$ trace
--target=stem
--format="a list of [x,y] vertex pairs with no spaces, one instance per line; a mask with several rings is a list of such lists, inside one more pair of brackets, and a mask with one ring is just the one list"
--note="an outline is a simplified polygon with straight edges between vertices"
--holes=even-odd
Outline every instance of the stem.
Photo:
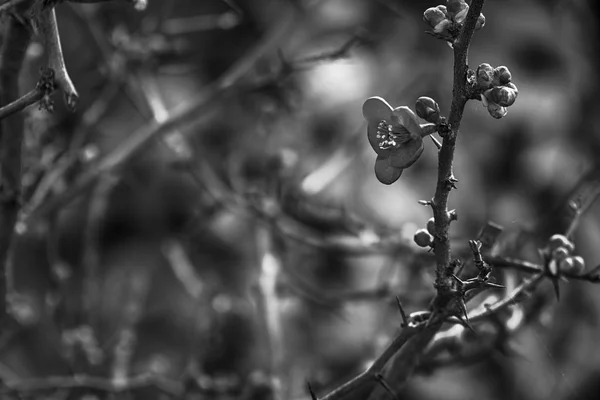
[[438,157],[438,177],[436,191],[432,203],[433,212],[435,219],[436,234],[434,240],[434,246],[436,261],[436,278],[435,285],[439,293],[448,292],[452,286],[452,278],[446,272],[451,260],[451,253],[449,235],[449,227],[451,220],[447,207],[448,199],[450,192],[453,187],[452,176],[452,166],[456,142],[465,105],[468,99],[467,94],[466,80],[468,67],[468,50],[478,17],[481,12],[485,0],[472,0],[471,5],[462,30],[454,45],[454,72],[453,95],[450,113],[448,120],[448,129],[443,135],[443,142]]
[[[22,114],[16,113],[2,119],[0,127],[0,319],[6,315],[7,297],[12,290],[11,273],[7,267],[9,250],[12,242],[15,224],[20,207],[21,187],[21,151],[24,128],[24,118]],[[31,37],[31,30],[14,18],[10,18],[5,24],[5,30],[3,36],[3,43],[0,55],[0,105],[6,105],[18,97],[18,78]]]
[[46,50],[48,53],[48,67],[54,71],[55,77],[55,82],[57,86],[63,93],[65,103],[70,110],[74,110],[79,96],[70,78],[66,68],[62,51],[59,31],[57,25],[55,11],[53,7],[52,9],[40,13],[39,18],[39,25],[40,31],[45,41]]

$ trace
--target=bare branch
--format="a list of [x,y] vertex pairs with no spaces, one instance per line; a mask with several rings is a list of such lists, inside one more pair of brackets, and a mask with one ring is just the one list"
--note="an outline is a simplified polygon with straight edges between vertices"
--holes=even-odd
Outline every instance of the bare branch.
[[[0,317],[5,317],[7,295],[11,295],[13,274],[8,266],[9,252],[12,241],[15,224],[20,207],[21,197],[21,158],[24,129],[24,115],[16,113],[9,116],[0,121]],[[18,82],[19,75],[31,37],[31,30],[16,19],[11,17],[4,24],[5,29],[2,38],[2,47],[0,51],[0,105],[5,105],[17,98],[19,93]]]
[[41,33],[45,41],[46,50],[48,53],[48,66],[54,71],[55,77],[55,82],[57,86],[63,93],[65,103],[70,110],[74,110],[76,106],[79,97],[74,85],[72,82],[66,69],[60,41],[59,31],[57,25],[54,7],[48,10],[41,12],[38,17],[39,27]]
[[171,132],[176,129],[181,129],[202,121],[215,108],[219,101],[233,94],[234,86],[253,67],[257,59],[270,51],[283,39],[293,26],[295,13],[290,7],[278,23],[252,51],[236,63],[220,78],[207,88],[195,99],[175,109],[166,120],[160,123],[154,121],[130,135],[122,144],[79,177],[73,185],[64,192],[34,210],[30,210],[29,215],[25,217],[25,225],[39,220],[68,204],[79,195],[91,188],[100,175],[116,170],[121,167],[148,145],[155,138]]

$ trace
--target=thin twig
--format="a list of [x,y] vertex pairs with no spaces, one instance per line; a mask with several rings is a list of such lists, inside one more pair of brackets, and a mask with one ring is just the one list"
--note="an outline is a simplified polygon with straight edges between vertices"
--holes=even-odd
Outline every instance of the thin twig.
[[90,376],[86,375],[62,376],[50,376],[42,378],[36,378],[20,380],[15,382],[5,382],[2,388],[0,389],[0,393],[6,395],[13,394],[24,395],[32,393],[49,391],[53,392],[59,389],[85,389],[111,393],[119,393],[148,388],[154,388],[163,393],[172,396],[179,397],[183,392],[183,384],[158,375],[144,374],[127,378],[125,381],[115,381],[101,377]]
[[42,99],[44,96],[44,91],[34,88],[26,94],[22,96],[18,99],[7,105],[0,108],[0,119],[6,118],[6,117],[18,112]]
[[153,121],[132,134],[118,147],[77,179],[73,185],[64,192],[24,216],[25,226],[41,219],[66,205],[82,193],[90,189],[100,175],[113,171],[121,167],[142,150],[155,138],[171,132],[176,129],[183,129],[201,121],[216,107],[219,101],[233,94],[235,86],[254,65],[257,60],[272,50],[284,38],[294,25],[295,12],[289,7],[277,24],[254,49],[236,63],[220,78],[208,87],[195,99],[175,109],[166,120],[160,123]]
[[[21,183],[22,161],[21,156],[24,131],[24,115],[16,113],[0,121],[0,319],[6,315],[7,297],[14,288],[11,280],[14,275],[10,269],[9,254],[15,225],[21,202]],[[5,29],[2,36],[2,47],[0,51],[0,106],[9,103],[19,96],[18,78],[31,37],[31,30],[16,19],[11,17],[4,24]]]

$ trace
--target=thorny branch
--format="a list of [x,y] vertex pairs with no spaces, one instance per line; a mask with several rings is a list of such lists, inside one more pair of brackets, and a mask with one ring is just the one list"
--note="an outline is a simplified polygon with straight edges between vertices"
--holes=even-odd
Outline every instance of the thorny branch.
[[449,229],[451,218],[447,208],[449,194],[456,181],[452,172],[452,166],[456,142],[464,109],[468,99],[466,93],[469,45],[474,31],[477,20],[483,8],[484,0],[472,0],[463,28],[454,46],[454,65],[453,94],[450,113],[448,120],[448,129],[444,132],[439,132],[443,137],[442,147],[439,151],[438,160],[438,176],[436,190],[431,204],[435,220],[436,234],[434,238],[434,250],[437,264],[435,284],[440,294],[449,290],[452,284],[452,278],[446,272],[451,260],[451,253],[449,235]]

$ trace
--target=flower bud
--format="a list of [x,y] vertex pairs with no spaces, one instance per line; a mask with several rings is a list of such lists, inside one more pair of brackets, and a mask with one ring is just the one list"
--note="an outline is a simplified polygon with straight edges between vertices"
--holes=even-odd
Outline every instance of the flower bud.
[[432,7],[425,10],[423,16],[423,20],[433,28],[435,29],[439,24],[447,19],[445,12],[437,7]]
[[561,261],[569,257],[570,253],[566,248],[561,246],[561,247],[556,248],[553,250],[551,255],[553,260],[554,259],[558,261]]
[[433,236],[425,229],[420,229],[418,230],[417,230],[414,236],[414,241],[418,246],[423,247],[428,247],[432,245],[433,241]]
[[476,23],[475,30],[479,30],[483,28],[485,25],[485,21],[486,21],[485,17],[481,12]]
[[416,112],[419,117],[424,119],[429,122],[434,123],[438,122],[440,118],[440,110],[439,106],[436,101],[428,97],[419,97],[416,102]]
[[517,86],[513,83],[511,82],[509,82],[503,85],[506,87],[512,89],[515,93],[515,95],[518,95],[518,90]]
[[493,79],[494,71],[490,64],[484,63],[480,64],[477,70],[476,75],[478,85],[483,88],[488,88],[492,85]]
[[499,119],[503,117],[507,114],[507,110],[506,107],[500,105],[492,101],[489,101],[488,104],[487,108],[490,115],[495,118]]
[[564,259],[563,259],[558,262],[558,267],[560,271],[572,271],[574,266],[573,257],[568,257]]
[[426,226],[427,230],[431,235],[435,235],[436,233],[435,224],[435,220],[433,217],[429,219]]
[[551,236],[548,242],[549,247],[552,251],[553,250],[560,247],[564,247],[569,253],[573,252],[575,247],[573,243],[565,236],[560,234],[556,234],[552,236]]
[[462,23],[466,17],[469,7],[464,0],[447,0],[446,5],[448,13],[451,19],[458,23]]
[[584,259],[580,256],[574,256],[573,258],[572,256],[573,264],[573,268],[572,272],[576,273],[577,274],[582,274],[585,270],[585,263]]
[[559,265],[556,260],[552,259],[548,264],[548,272],[553,276],[557,276],[559,272]]
[[505,85],[511,81],[512,76],[509,70],[506,66],[499,66],[494,69],[494,85]]
[[508,87],[503,86],[499,86],[493,88],[488,98],[501,106],[507,107],[510,106],[515,102],[517,95],[514,90]]

